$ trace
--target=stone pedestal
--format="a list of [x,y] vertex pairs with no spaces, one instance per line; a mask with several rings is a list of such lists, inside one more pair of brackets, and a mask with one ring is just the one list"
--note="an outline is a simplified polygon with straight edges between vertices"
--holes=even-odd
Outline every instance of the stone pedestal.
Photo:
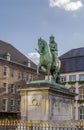
[[65,86],[54,83],[52,83],[46,80],[41,80],[36,81],[33,81],[26,85],[28,86],[24,87],[26,88],[20,89],[21,97],[21,120],[36,120],[43,121],[60,121],[69,120],[73,120],[74,114],[74,105],[73,107],[74,99],[75,95],[68,90]]

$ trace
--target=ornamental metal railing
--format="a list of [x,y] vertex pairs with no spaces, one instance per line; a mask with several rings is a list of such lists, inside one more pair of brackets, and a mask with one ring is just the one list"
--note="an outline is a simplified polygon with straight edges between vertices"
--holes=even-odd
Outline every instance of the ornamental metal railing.
[[26,121],[12,120],[13,121],[5,120],[0,120],[0,130],[84,130],[84,121],[80,121],[70,122],[66,121],[68,122],[64,121],[66,122],[54,122],[40,121]]

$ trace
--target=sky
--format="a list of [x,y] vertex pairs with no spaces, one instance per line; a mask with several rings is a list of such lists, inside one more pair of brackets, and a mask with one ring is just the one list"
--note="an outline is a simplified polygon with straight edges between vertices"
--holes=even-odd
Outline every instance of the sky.
[[58,47],[58,54],[59,56],[63,54],[72,49],[77,48],[84,47],[84,0],[0,0],[0,40],[6,41],[7,42],[11,44],[24,54],[26,56],[31,56],[29,57],[35,56],[37,55],[35,49],[36,48],[37,48],[38,39],[41,37],[42,38],[48,43],[49,43],[49,38],[52,34],[55,38],[56,43],[57,41]]

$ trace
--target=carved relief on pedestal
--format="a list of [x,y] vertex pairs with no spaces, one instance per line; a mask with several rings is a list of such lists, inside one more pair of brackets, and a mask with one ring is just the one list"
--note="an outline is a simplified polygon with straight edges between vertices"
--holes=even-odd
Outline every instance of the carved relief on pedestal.
[[39,100],[35,98],[33,99],[32,100],[32,105],[34,106],[38,106],[39,105],[38,101]]
[[52,116],[59,116],[57,115],[62,116],[66,116],[64,115],[69,116],[71,115],[71,106],[70,108],[71,104],[71,103],[69,99],[65,99],[64,101],[64,99],[59,97],[60,98],[55,98],[55,96],[52,100]]

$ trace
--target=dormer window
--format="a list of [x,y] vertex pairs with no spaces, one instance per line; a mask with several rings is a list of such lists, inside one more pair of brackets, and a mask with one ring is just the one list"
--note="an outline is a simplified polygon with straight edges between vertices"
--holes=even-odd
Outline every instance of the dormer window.
[[11,57],[10,53],[7,52],[6,57],[9,62],[11,58]]
[[75,93],[76,89],[75,87],[71,87],[69,88],[70,92],[71,92]]
[[31,62],[32,61],[28,60],[28,67],[31,67]]
[[29,59],[25,62],[24,63],[27,67],[31,67],[31,61]]

